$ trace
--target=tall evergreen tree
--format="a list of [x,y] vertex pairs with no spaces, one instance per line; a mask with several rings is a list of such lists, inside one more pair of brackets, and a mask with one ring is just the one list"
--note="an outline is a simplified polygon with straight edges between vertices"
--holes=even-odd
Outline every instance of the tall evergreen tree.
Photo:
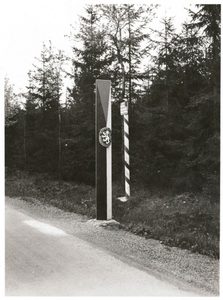
[[5,77],[4,84],[4,89],[5,111],[5,163],[6,167],[17,168],[23,168],[24,163],[23,158],[23,121],[22,123],[24,113],[19,103],[19,95],[14,92],[14,85],[10,82],[9,78]]
[[[58,133],[60,105],[61,88],[62,82],[61,73],[62,53],[55,53],[50,42],[48,46],[44,45],[39,59],[36,59],[37,64],[35,65],[33,70],[29,72],[29,84],[27,87],[26,116],[27,138],[28,164],[31,169],[43,170],[56,173],[58,166],[55,162],[58,161]],[[38,160],[39,164],[36,164],[36,160]]]
[[120,4],[122,5],[101,5],[100,8],[103,14],[107,27],[108,42],[112,50],[115,60],[114,80],[116,84],[116,98],[122,101],[126,98],[131,105],[132,99],[135,102],[138,97],[137,81],[143,77],[143,73],[141,70],[143,57],[149,52],[145,51],[150,47],[144,45],[147,37],[148,39],[148,34],[146,34],[146,28],[154,15],[154,10],[155,6],[151,5],[150,6],[146,5]]
[[205,42],[206,62],[207,67],[209,72],[208,82],[209,89],[212,89],[213,93],[213,111],[214,127],[219,133],[220,129],[220,45],[221,29],[220,25],[221,17],[221,8],[220,4],[215,5],[197,5],[198,11],[195,13],[191,11],[192,22],[191,26],[198,29]]
[[220,23],[221,19],[220,15],[221,5],[197,5],[198,11],[195,13],[191,11],[192,22],[191,27],[197,28],[201,32],[201,36],[205,38],[207,58],[209,62],[210,72],[211,73],[210,80],[213,88],[219,88],[220,84],[220,32],[221,34]]
[[5,109],[5,124],[6,126],[10,126],[14,124],[17,121],[14,119],[18,111],[19,107],[18,100],[18,96],[15,94],[13,86],[10,82],[9,78],[5,77],[4,82],[4,91]]
[[[70,166],[72,169],[72,178],[93,183],[94,179],[95,151],[94,152],[95,138],[94,134],[95,118],[95,83],[96,79],[110,79],[109,67],[112,62],[112,57],[108,50],[108,46],[105,39],[105,31],[98,26],[99,22],[99,15],[97,7],[91,5],[86,7],[85,16],[80,17],[80,28],[78,33],[74,34],[74,40],[79,43],[72,46],[73,56],[72,60],[74,72],[72,76],[75,85],[69,90],[70,96],[72,99],[71,103],[72,125],[70,128],[69,141],[69,147],[67,148],[66,165],[69,170],[68,159],[71,163]],[[71,173],[67,169],[65,172]]]

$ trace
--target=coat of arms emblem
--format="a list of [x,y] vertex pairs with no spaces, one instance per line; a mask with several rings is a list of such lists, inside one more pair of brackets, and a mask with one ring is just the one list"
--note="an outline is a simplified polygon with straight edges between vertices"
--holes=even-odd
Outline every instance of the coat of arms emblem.
[[105,127],[101,129],[99,133],[99,142],[102,146],[107,147],[111,144],[111,129],[107,127]]

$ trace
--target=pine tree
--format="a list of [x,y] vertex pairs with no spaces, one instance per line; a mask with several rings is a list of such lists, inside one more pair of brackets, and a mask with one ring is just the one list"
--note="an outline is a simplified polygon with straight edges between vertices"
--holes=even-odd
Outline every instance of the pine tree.
[[220,17],[221,7],[218,3],[213,5],[197,5],[198,11],[195,13],[191,11],[192,22],[191,26],[198,29],[200,33],[203,38],[205,46],[206,58],[206,62],[207,68],[209,72],[208,82],[209,89],[211,89],[213,93],[213,114],[214,126],[215,130],[220,131],[220,35],[221,31],[220,26]]
[[5,109],[5,126],[9,126],[13,125],[16,121],[15,118],[17,113],[19,109],[18,98],[14,91],[13,85],[10,82],[9,78],[5,77],[4,82],[4,91]]
[[101,5],[100,8],[105,19],[105,24],[109,24],[107,27],[108,42],[112,50],[115,60],[115,68],[113,72],[115,84],[115,98],[121,101],[127,98],[131,106],[132,101],[135,102],[139,97],[139,91],[137,81],[143,78],[142,66],[141,64],[146,54],[148,54],[148,46],[145,46],[145,42],[148,37],[145,30],[153,15],[155,6],[121,4],[123,5]]
[[95,164],[94,147],[95,143],[94,139],[95,125],[95,83],[96,79],[110,79],[109,71],[109,67],[112,61],[112,57],[109,52],[105,37],[105,32],[103,28],[101,29],[99,25],[99,14],[96,6],[86,6],[85,16],[80,17],[80,29],[78,33],[70,37],[75,39],[76,44],[72,46],[73,52],[73,56],[72,60],[74,73],[70,76],[72,76],[74,83],[73,87],[69,89],[69,97],[72,98],[70,112],[72,115],[72,120],[70,126],[70,131],[68,139],[68,146],[66,152],[66,162],[65,162],[67,170],[64,170],[65,173],[71,173],[72,178],[90,183],[94,183],[94,172]]
[[59,139],[58,135],[59,131],[57,130],[60,125],[59,119],[60,107],[60,101],[62,80],[61,75],[61,66],[63,58],[61,52],[55,53],[50,42],[48,46],[44,44],[39,59],[36,59],[36,63],[33,70],[29,72],[29,84],[27,88],[26,115],[27,141],[29,168],[39,170],[43,170],[55,173],[58,169],[58,156],[60,156],[58,147]]
[[207,58],[210,61],[209,66],[211,75],[210,80],[213,88],[218,88],[219,90],[220,82],[220,30],[221,32],[220,25],[220,12],[221,6],[216,4],[214,5],[197,5],[198,9],[197,13],[190,11],[192,19],[191,27],[196,28],[199,30],[202,37],[205,38]]

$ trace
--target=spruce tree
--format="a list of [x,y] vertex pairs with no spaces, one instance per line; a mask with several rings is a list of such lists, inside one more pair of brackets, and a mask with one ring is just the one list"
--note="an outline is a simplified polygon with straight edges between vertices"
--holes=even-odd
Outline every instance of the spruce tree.
[[95,153],[94,147],[95,143],[95,105],[95,83],[96,79],[110,79],[109,71],[109,67],[112,61],[112,56],[110,55],[105,37],[105,31],[99,27],[99,14],[96,6],[91,5],[86,7],[85,15],[80,18],[80,28],[78,33],[74,33],[70,38],[75,40],[76,43],[72,46],[73,52],[72,62],[73,64],[73,74],[71,74],[74,83],[73,87],[69,89],[69,97],[71,100],[71,104],[72,124],[70,124],[70,131],[66,158],[66,168],[65,173],[71,173],[72,178],[90,183],[94,183]]
[[29,168],[33,170],[50,172],[55,174],[58,169],[58,138],[58,134],[60,105],[61,87],[62,83],[61,72],[62,55],[60,52],[56,53],[49,41],[48,47],[44,44],[39,58],[37,58],[33,70],[29,72],[29,84],[27,87],[26,115],[27,139],[27,145]]

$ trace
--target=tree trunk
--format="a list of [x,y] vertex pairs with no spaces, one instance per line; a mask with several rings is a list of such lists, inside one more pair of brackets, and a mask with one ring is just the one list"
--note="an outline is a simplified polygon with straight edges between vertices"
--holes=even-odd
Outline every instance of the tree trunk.
[[24,113],[23,118],[23,147],[24,163],[24,170],[28,169],[27,168],[27,158],[26,143],[26,113]]
[[62,155],[61,134],[61,114],[60,103],[58,103],[58,177],[59,185],[61,185],[61,175],[62,159]]

